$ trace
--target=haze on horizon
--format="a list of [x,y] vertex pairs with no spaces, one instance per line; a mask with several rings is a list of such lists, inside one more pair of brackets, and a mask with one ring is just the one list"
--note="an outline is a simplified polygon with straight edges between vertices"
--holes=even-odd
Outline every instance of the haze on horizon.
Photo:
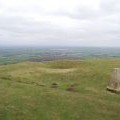
[[107,46],[120,47],[120,0],[9,0],[2,0],[0,3],[0,46],[37,46]]

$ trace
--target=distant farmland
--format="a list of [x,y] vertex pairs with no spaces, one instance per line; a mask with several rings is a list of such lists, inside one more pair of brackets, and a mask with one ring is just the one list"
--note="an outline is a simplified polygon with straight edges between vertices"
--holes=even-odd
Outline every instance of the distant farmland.
[[103,48],[93,47],[1,47],[0,50],[0,64],[7,64],[16,63],[24,61],[35,61],[33,62],[47,61],[56,60],[71,59],[75,60],[79,59],[83,59],[100,58],[116,58],[120,57],[120,48],[109,48],[101,47]]

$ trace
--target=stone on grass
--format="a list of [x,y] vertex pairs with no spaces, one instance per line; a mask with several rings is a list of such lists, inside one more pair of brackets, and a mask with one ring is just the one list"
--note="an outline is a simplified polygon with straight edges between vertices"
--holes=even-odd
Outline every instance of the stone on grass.
[[54,88],[58,88],[58,84],[57,83],[53,83],[51,87]]
[[112,92],[116,92],[116,93],[120,92],[120,68],[114,68],[113,71],[112,75],[112,79],[110,80],[108,84],[107,89],[108,90]]

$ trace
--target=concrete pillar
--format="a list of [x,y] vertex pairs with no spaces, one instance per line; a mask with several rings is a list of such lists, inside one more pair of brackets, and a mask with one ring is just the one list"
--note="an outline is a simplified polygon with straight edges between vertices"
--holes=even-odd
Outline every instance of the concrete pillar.
[[120,92],[120,68],[115,68],[113,69],[112,78],[109,82],[108,87],[107,85],[107,90],[115,92]]

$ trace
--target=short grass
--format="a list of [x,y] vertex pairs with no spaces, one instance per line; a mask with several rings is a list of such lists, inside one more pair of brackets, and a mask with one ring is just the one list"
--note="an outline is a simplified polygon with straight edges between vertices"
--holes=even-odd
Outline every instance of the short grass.
[[[108,92],[106,89],[107,84],[111,77],[112,68],[120,67],[120,59],[93,59],[91,60],[66,60],[62,61],[40,62],[26,62],[15,64],[8,65],[4,65],[0,66],[0,120],[120,120],[120,95]],[[58,85],[55,88],[54,85]]]

